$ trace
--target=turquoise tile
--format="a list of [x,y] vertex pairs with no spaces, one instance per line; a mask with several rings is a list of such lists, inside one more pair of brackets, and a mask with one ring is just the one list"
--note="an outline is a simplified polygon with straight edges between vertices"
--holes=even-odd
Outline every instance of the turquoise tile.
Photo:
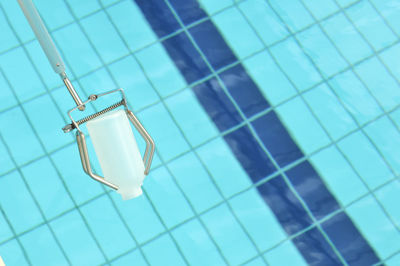
[[129,232],[108,197],[105,195],[81,207],[82,212],[91,230],[96,237],[106,256],[110,259],[122,254],[135,247],[135,243]]
[[34,34],[25,17],[17,1],[3,1],[2,3],[2,7],[3,7],[6,15],[7,15],[14,30],[22,42],[27,42],[25,41],[31,40],[35,38]]
[[398,207],[398,203],[400,200],[400,193],[399,195],[400,188],[400,184],[398,180],[396,180],[386,184],[386,185],[375,192],[377,199],[380,203],[385,209],[385,210],[396,224],[397,228],[398,227],[400,226],[400,210]]
[[302,256],[291,241],[286,241],[280,245],[265,254],[264,256],[270,266],[291,265],[301,266],[302,265],[308,265]]
[[381,156],[365,135],[359,132],[355,132],[342,140],[338,144],[339,148],[350,161],[355,169],[367,184],[370,189],[375,189],[375,188],[393,178],[393,174],[388,167]]
[[304,5],[312,14],[317,20],[320,20],[328,16],[337,11],[338,11],[338,7],[334,0],[330,0],[324,1],[322,5],[320,0],[304,0],[302,1]]
[[52,151],[60,147],[69,143],[71,139],[62,131],[62,127],[67,123],[63,119],[62,115],[57,107],[52,100],[48,94],[47,94],[28,102],[23,105],[24,109],[36,132],[39,138],[48,152]]
[[69,265],[68,262],[50,231],[47,225],[43,225],[28,233],[23,235],[20,239],[23,246],[30,260],[33,265],[46,265],[50,266],[57,265]]
[[15,98],[11,88],[8,85],[3,75],[0,72],[0,89],[1,87],[0,96],[0,111],[5,110],[17,104],[17,102],[16,98]]
[[[94,72],[79,79],[80,84],[87,95],[102,93],[108,91],[113,90],[118,88],[118,86],[114,83],[112,78],[109,73],[105,68],[101,68],[98,70],[94,71]],[[105,96],[107,97],[102,99],[102,100],[106,99],[106,101],[111,96]],[[96,101],[95,106],[97,103]],[[119,99],[119,94],[118,97]]]
[[0,56],[0,66],[2,69],[6,78],[10,84],[11,88],[15,93],[17,97],[20,101],[24,101],[45,92],[45,89],[34,68],[23,49],[19,47]]
[[390,116],[393,121],[396,125],[397,128],[400,128],[400,109],[398,108],[399,109],[395,109],[392,113],[391,111]]
[[362,234],[377,253],[380,258],[386,258],[400,249],[400,233],[390,221],[372,196],[367,196],[354,204],[347,208],[347,212]]
[[289,38],[283,42],[281,42],[271,48],[271,51],[278,63],[285,72],[294,83],[297,88],[302,91],[311,87],[321,81],[323,80],[320,75],[307,57],[304,53],[300,48],[293,38]]
[[170,111],[177,124],[192,146],[196,146],[218,135],[219,132],[214,124],[198,101],[192,90],[187,89],[177,94],[172,96],[165,100],[165,104]]
[[86,34],[90,40],[105,63],[108,63],[128,54],[129,52],[125,45],[117,33],[115,28],[109,20],[106,14],[102,11],[88,17],[80,21],[84,29]]
[[289,29],[293,32],[296,32],[300,30],[313,23],[314,21],[308,12],[299,0],[283,1],[277,0],[270,1],[272,6],[280,16]]
[[51,155],[56,167],[57,168],[73,198],[78,205],[104,192],[100,184],[89,177],[83,170],[78,149],[75,143],[72,145],[70,145],[58,151]]
[[115,79],[118,87],[123,88],[128,101],[133,110],[137,110],[152,104],[160,100],[160,99],[155,90],[151,85],[141,69],[139,65],[131,55],[110,65],[109,66],[110,71]]
[[112,266],[124,266],[129,265],[142,266],[146,266],[148,265],[141,254],[138,250],[135,250],[135,251],[128,253],[128,254],[121,257],[111,263]]
[[74,19],[72,15],[69,11],[68,4],[64,0],[60,0],[46,1],[40,0],[42,1],[35,1],[35,5],[42,18],[45,23],[47,28],[50,30],[60,27],[66,24],[71,23]]
[[[194,216],[194,214],[189,204],[175,183],[172,177],[164,167],[154,169],[144,181],[144,188],[148,194],[149,200],[153,203],[155,208],[168,228],[172,227]],[[178,209],[180,212],[173,212],[174,209]]]
[[351,117],[343,107],[336,97],[331,91],[326,84],[323,84],[308,92],[303,95],[305,100],[308,104],[312,110],[314,114],[319,120],[331,137],[335,140],[343,136],[357,127],[355,123]]
[[183,137],[177,126],[174,122],[164,106],[160,103],[146,109],[141,112],[138,116],[140,120],[151,135],[162,158],[166,161],[189,150],[189,145]]
[[[130,51],[135,51],[157,41],[157,38],[143,15],[140,10],[137,6],[134,1],[123,1],[111,7],[105,11],[110,15],[112,21],[116,26],[118,30],[129,47]],[[131,19],[125,19],[129,17]]]
[[373,52],[369,46],[364,40],[344,14],[340,13],[322,22],[321,25],[323,29],[339,50],[348,61],[353,64],[359,61],[372,54]]
[[399,131],[387,117],[383,117],[370,124],[365,128],[366,132],[372,141],[390,165],[394,171],[398,174],[400,173],[400,159],[398,155],[397,156],[397,151],[400,147],[400,135]]
[[238,5],[252,26],[258,34],[264,43],[264,44],[269,45],[282,39],[288,35],[288,32],[282,24],[279,19],[276,15],[267,4],[267,3],[263,1],[253,0],[249,0],[245,1],[241,1]]
[[396,266],[400,264],[400,254],[398,253],[392,257],[385,262],[385,265],[390,266]]
[[[348,111],[357,121],[361,125],[370,121],[380,115],[382,111],[376,101],[352,71],[347,71],[343,73],[336,76],[328,82],[332,88],[344,105],[344,106]],[[357,98],[357,101],[353,100]]]
[[4,51],[11,48],[16,46],[19,45],[18,41],[13,31],[7,21],[5,16],[3,12],[0,12],[0,25],[2,25],[2,33],[0,36],[0,51]]
[[72,11],[77,18],[80,18],[87,15],[92,13],[100,9],[101,9],[101,7],[98,1],[99,0],[87,0],[83,1],[79,0],[68,0],[69,4],[70,7]]
[[0,253],[3,260],[6,265],[16,265],[20,266],[31,265],[27,261],[20,246],[17,241],[14,239],[10,241],[9,241],[4,244],[0,245]]
[[185,81],[183,77],[170,58],[160,43],[156,44],[139,51],[136,55],[146,75],[151,81],[154,86],[162,97],[169,95],[174,92],[187,86]]
[[380,55],[384,63],[388,68],[391,73],[395,76],[397,80],[399,80],[400,72],[400,67],[398,63],[399,62],[394,59],[396,59],[395,56],[400,53],[400,45],[398,44],[397,44],[382,52]]
[[259,250],[265,250],[272,247],[287,237],[279,222],[273,213],[268,207],[255,189],[251,189],[237,196],[230,200],[231,207],[238,218],[257,246]]
[[95,241],[89,232],[87,227],[78,212],[75,210],[70,212],[51,222],[50,226],[54,232],[56,237],[64,250],[72,265],[98,265],[104,262],[105,260]]
[[229,264],[238,265],[257,255],[257,251],[248,238],[226,205],[227,204],[223,204],[202,215],[201,218],[226,259]]
[[0,160],[0,175],[15,168],[15,166],[13,162],[10,157],[10,155],[6,148],[2,140],[0,143],[0,155],[1,153]]
[[[70,71],[74,71],[75,76],[80,76],[96,69],[101,66],[101,62],[99,58],[94,51],[85,35],[81,30],[76,23],[74,23],[57,31],[53,34],[57,47],[62,53],[62,56],[68,65]],[[71,41],[71,36],[73,36],[73,41]]]
[[260,257],[259,257],[255,259],[254,259],[251,261],[243,265],[246,266],[265,266],[266,264],[264,260]]
[[[0,180],[0,195],[3,195],[0,198],[0,204],[8,219],[12,225],[17,234],[25,231],[43,222],[43,219],[38,208],[24,183],[20,174],[16,171],[1,177]],[[18,188],[18,193],[15,193],[15,190],[12,188]],[[24,210],[23,212],[20,210]]]
[[2,212],[0,212],[0,242],[4,242],[3,241],[12,237],[13,237],[13,234]]
[[249,58],[243,62],[245,67],[247,71],[256,83],[268,100],[272,105],[277,105],[287,99],[295,95],[296,94],[296,90],[287,78],[282,72],[271,57],[267,52],[263,52],[253,56]]
[[359,2],[356,0],[336,0],[340,6],[344,7],[345,8],[352,4],[357,3],[355,2]]
[[[238,58],[242,59],[252,54],[257,51],[261,50],[264,46],[253,30],[249,24],[236,7],[232,7],[216,15],[212,18],[216,26],[219,30],[225,39],[228,44],[232,49]],[[245,39],[247,41],[242,41]]]
[[100,0],[100,1],[104,6],[108,6],[114,4],[116,2],[121,1],[119,0]]
[[[197,212],[201,212],[217,204],[223,200],[219,192],[213,183],[211,178],[198,159],[191,151],[183,156],[182,156],[171,162],[168,166],[179,185],[183,190],[194,208]],[[189,174],[187,169],[191,169]]]
[[165,230],[158,217],[154,210],[154,207],[150,203],[148,197],[144,195],[136,198],[133,200],[123,201],[120,196],[116,193],[112,193],[111,195],[114,203],[118,209],[120,214],[135,237],[139,244],[149,240],[157,235],[161,233]]
[[311,157],[311,161],[330,191],[340,203],[344,206],[350,203],[358,198],[368,192],[368,190],[345,159],[335,147],[332,146],[325,149]]
[[7,145],[10,150],[11,154],[18,165],[20,165],[39,157],[43,155],[43,150],[39,142],[20,107],[16,107],[6,112],[3,112],[0,116],[0,124],[5,125],[13,125],[6,127],[1,127],[0,131]]
[[221,0],[217,1],[213,0],[199,0],[200,5],[202,9],[203,9],[210,15],[222,10],[223,9],[233,5],[235,1],[231,0]]
[[148,258],[150,265],[159,266],[164,266],[167,261],[170,264],[175,266],[186,265],[182,257],[175,244],[172,240],[170,236],[166,234],[164,234],[151,242],[142,247],[142,249],[146,257]]
[[385,68],[376,57],[374,57],[360,64],[355,68],[356,72],[368,87],[371,92],[386,112],[396,107],[400,104],[400,89],[399,85],[393,77],[389,74]]
[[400,8],[396,0],[372,0],[371,3],[385,19],[386,21],[397,34],[400,34],[400,18],[399,14],[400,12]]
[[38,74],[41,78],[48,90],[50,90],[60,86],[64,86],[64,85],[60,77],[54,73],[54,71],[42,49],[38,41],[35,40],[24,45],[30,58],[31,57],[32,61],[36,67]]
[[335,74],[349,66],[332,43],[321,30],[318,26],[314,26],[298,34],[297,36],[306,54],[308,54],[318,68],[325,77],[329,77]]
[[324,146],[330,143],[330,141],[328,137],[318,122],[302,100],[298,97],[278,107],[276,110],[285,126],[289,132],[306,155],[311,153]]
[[56,171],[48,158],[46,157],[22,168],[22,172],[30,188],[46,218],[50,219],[66,211],[75,207]]
[[375,10],[368,1],[361,1],[345,11],[358,29],[373,47],[377,50],[381,49],[395,42],[397,38],[391,30],[387,26],[382,18]]
[[196,265],[200,266],[205,265],[227,265],[222,258],[221,254],[208,235],[204,228],[197,219],[188,222],[178,227],[171,232],[178,245],[180,249],[190,265]]
[[212,141],[197,149],[200,158],[212,176],[212,177],[225,197],[228,197],[251,186],[252,183],[248,176],[230,150],[225,141],[220,138]]

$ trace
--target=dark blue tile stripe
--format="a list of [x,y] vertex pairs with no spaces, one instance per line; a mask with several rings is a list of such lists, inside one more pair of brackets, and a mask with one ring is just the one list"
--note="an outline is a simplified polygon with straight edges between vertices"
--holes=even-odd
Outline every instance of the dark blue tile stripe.
[[[312,219],[280,175],[257,187],[259,193],[272,210],[283,227],[290,236],[312,225]],[[307,205],[316,219],[320,219],[340,207],[312,166],[306,161],[289,170],[286,174],[296,191]],[[363,263],[371,264],[378,261],[378,257],[345,213],[341,213],[328,220],[323,227],[348,263],[352,264]],[[247,126],[243,126],[223,137],[253,182],[257,182],[277,171]],[[281,168],[304,156],[274,112],[270,112],[253,121],[252,125],[263,144]],[[234,105],[221,87],[217,79],[213,78],[193,87],[194,93],[205,110],[221,132],[239,124],[242,120]],[[241,64],[222,72],[219,76],[235,101],[247,118],[269,108],[269,104]],[[214,71],[238,61],[238,60],[211,20],[208,19],[188,30]],[[162,43],[188,83],[192,83],[208,75],[211,71],[185,33],[181,33],[173,37],[165,39]],[[294,238],[293,242],[309,264],[316,265],[339,265],[340,261],[330,245],[318,229],[314,228]],[[153,29],[160,38],[181,28],[164,0],[135,0]],[[182,21],[186,25],[207,17],[200,8],[196,0],[169,0]],[[356,241],[358,248],[351,249],[338,234],[334,233],[343,226],[349,237],[349,241]]]
[[223,90],[220,85],[216,78],[213,78],[196,86],[192,88],[197,98],[203,107],[207,106],[206,111],[217,127],[222,132],[238,124],[243,121],[240,115],[235,107]]
[[335,253],[332,248],[317,228],[314,228],[294,238],[293,242],[299,250],[309,265],[334,266],[339,265],[343,265],[340,261],[338,257]]
[[207,17],[207,15],[200,7],[200,5],[198,1],[178,0],[171,0],[169,1],[178,14],[183,23],[186,25],[190,24],[194,22],[203,18]]
[[179,29],[180,29],[180,25],[173,15],[171,11],[168,7],[164,0],[135,0],[137,4],[146,18],[149,22],[153,30],[157,35],[160,38],[172,33]]
[[318,220],[333,212],[340,208],[338,203],[322,181],[314,169],[308,161],[302,163],[285,172],[287,176],[298,193],[302,198],[307,205],[314,216]]
[[274,111],[271,111],[266,114],[253,121],[252,124],[262,142],[271,154],[277,163],[280,167],[284,167],[297,160],[304,156],[300,150],[294,142],[286,130],[277,116]]
[[223,67],[238,61],[236,57],[231,50],[220,33],[211,21],[207,20],[202,23],[195,26],[189,29],[189,32],[207,59],[207,60],[216,71]]
[[233,152],[254,183],[259,181],[277,171],[273,164],[270,160],[267,155],[256,141],[254,137],[251,133],[247,126],[244,126],[224,136],[225,140],[231,148]]
[[312,224],[312,220],[308,214],[299,201],[292,192],[284,180],[282,176],[278,176],[263,184],[258,187],[258,189],[264,200],[269,206],[277,217],[282,226],[289,235],[294,234],[306,228]]
[[360,235],[356,233],[357,230],[353,223],[346,214],[342,212],[336,215],[321,225],[333,243],[343,256],[348,263],[353,266],[357,266],[370,265],[379,262],[379,259],[375,253],[371,248],[364,238],[360,237]]
[[257,86],[249,76],[245,70],[242,65],[239,64],[223,72],[219,75],[225,86],[234,99],[241,109],[246,117],[250,117],[260,112],[265,110],[270,107],[269,104],[263,96]]
[[164,46],[171,57],[180,70],[186,81],[190,84],[207,76],[211,74],[211,72],[209,68],[203,59],[202,59],[200,54],[195,48],[190,41],[189,38],[185,32],[179,34],[167,39],[162,42]]

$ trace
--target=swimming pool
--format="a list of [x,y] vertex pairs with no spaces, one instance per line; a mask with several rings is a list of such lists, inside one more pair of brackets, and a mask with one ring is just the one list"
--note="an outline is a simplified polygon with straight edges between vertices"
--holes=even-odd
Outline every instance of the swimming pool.
[[400,265],[399,159],[400,135],[400,67],[399,63],[400,5],[394,0],[295,0],[288,1],[268,0],[116,0],[35,0],[36,4],[66,63],[68,73],[82,96],[121,87],[125,89],[130,107],[138,116],[156,142],[157,151],[152,170],[144,183],[144,196],[123,202],[119,195],[91,180],[82,170],[74,136],[63,133],[61,129],[69,121],[66,112],[75,104],[49,65],[15,0],[0,3],[0,172],[0,255],[7,265],[319,265]]

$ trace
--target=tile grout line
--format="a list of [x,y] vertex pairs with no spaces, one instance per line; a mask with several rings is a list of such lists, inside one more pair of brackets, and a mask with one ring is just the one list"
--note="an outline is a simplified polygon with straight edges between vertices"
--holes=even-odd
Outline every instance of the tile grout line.
[[[180,90],[176,93],[180,93],[179,92],[184,90],[188,88],[187,87],[185,88],[184,88]],[[220,135],[215,138],[217,138],[221,136],[222,136],[222,134],[218,134]],[[95,13],[103,11],[101,10],[99,10]],[[105,66],[101,66],[100,69],[104,67]],[[272,110],[270,109],[268,109],[268,112]],[[244,125],[242,125],[237,128],[240,128],[242,126]],[[67,144],[68,147],[71,144]],[[107,191],[105,194],[109,194]],[[171,161],[175,159],[174,157],[172,160],[169,161]],[[132,54],[127,55],[129,56]],[[158,101],[156,104],[159,103]],[[50,157],[50,155],[47,156]],[[58,107],[57,104],[56,106]],[[203,142],[202,145],[204,144]],[[181,32],[183,32],[182,30]],[[206,143],[208,143],[207,141]],[[189,152],[191,152],[190,150]],[[104,195],[103,193],[102,195]],[[297,98],[297,95],[296,96]]]
[[[395,127],[399,131],[398,127],[391,117],[391,116],[387,114],[380,102],[376,99],[371,91],[365,82],[361,78],[352,65],[332,40],[319,23],[316,23],[325,36],[333,46],[339,54],[346,62],[347,64],[351,66],[351,70],[352,72],[367,90],[371,96],[375,101],[382,111]],[[374,193],[372,193],[370,188],[367,183],[362,176],[354,166],[350,159],[344,153],[340,147],[336,146],[340,153],[343,157],[349,164],[353,170],[357,175],[376,202],[385,215],[389,220],[399,233],[400,229],[389,213]],[[337,2],[337,0],[333,0],[339,9],[343,11],[343,13],[366,43],[367,43],[373,52],[374,56],[384,65],[385,69],[389,72],[388,68],[386,66],[382,61],[374,48],[365,37],[353,23],[345,12],[340,6]],[[396,172],[376,146],[372,139],[368,135],[368,139],[378,153],[383,159],[386,165],[393,175],[393,176],[397,176]],[[300,0],[303,5],[310,15],[315,19],[311,11],[304,5],[303,0]],[[350,116],[350,112],[346,109],[346,110]],[[360,230],[356,224],[354,225]],[[400,85],[398,81],[396,82]],[[369,241],[366,239],[367,243]]]
[[[184,255],[180,249],[175,239],[169,230],[161,216],[153,203],[147,193],[145,189],[143,189],[144,193],[148,199],[154,211],[158,217],[161,223],[164,227],[169,235],[176,246],[176,247],[179,253],[180,252],[182,257],[188,265],[188,263]],[[97,56],[104,66],[104,67],[110,76],[110,77],[114,77],[113,76],[111,72],[108,67],[108,64],[105,64],[95,45],[93,43],[87,34],[85,29],[83,27],[79,21],[77,21],[77,23],[80,29],[87,39],[92,49],[96,54]],[[66,3],[69,8],[70,10],[70,5]],[[115,83],[115,78],[113,80]],[[122,217],[119,218],[123,219]]]
[[[194,207],[177,181],[176,178],[169,168],[168,165],[160,155],[159,157],[161,161],[172,178],[174,183],[182,194],[201,225],[213,243],[215,245],[223,260],[228,264],[227,260],[214,240],[206,227],[203,222],[198,215],[197,211]],[[177,124],[167,105],[165,104],[164,99],[159,92],[151,80],[146,73],[139,59],[133,54],[136,63],[138,64],[147,80],[154,90],[160,99],[160,101],[166,109],[171,118],[175,124]],[[110,18],[108,13],[109,12],[105,11],[111,23],[126,47],[130,51],[131,51],[129,46],[124,38],[118,28]],[[189,146],[194,152],[193,146],[190,143],[185,135],[178,126],[178,129]],[[185,262],[189,264],[186,258]],[[182,253],[184,256],[183,252]]]

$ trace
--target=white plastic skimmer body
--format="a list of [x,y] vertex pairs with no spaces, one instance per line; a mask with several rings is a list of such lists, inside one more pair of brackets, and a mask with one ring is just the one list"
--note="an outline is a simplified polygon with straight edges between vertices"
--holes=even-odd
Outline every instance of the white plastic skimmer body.
[[87,128],[105,179],[110,182],[118,186],[117,192],[126,200],[136,197],[142,194],[141,187],[145,176],[144,171],[145,169],[143,161],[125,110],[118,110],[107,113],[87,122]]

